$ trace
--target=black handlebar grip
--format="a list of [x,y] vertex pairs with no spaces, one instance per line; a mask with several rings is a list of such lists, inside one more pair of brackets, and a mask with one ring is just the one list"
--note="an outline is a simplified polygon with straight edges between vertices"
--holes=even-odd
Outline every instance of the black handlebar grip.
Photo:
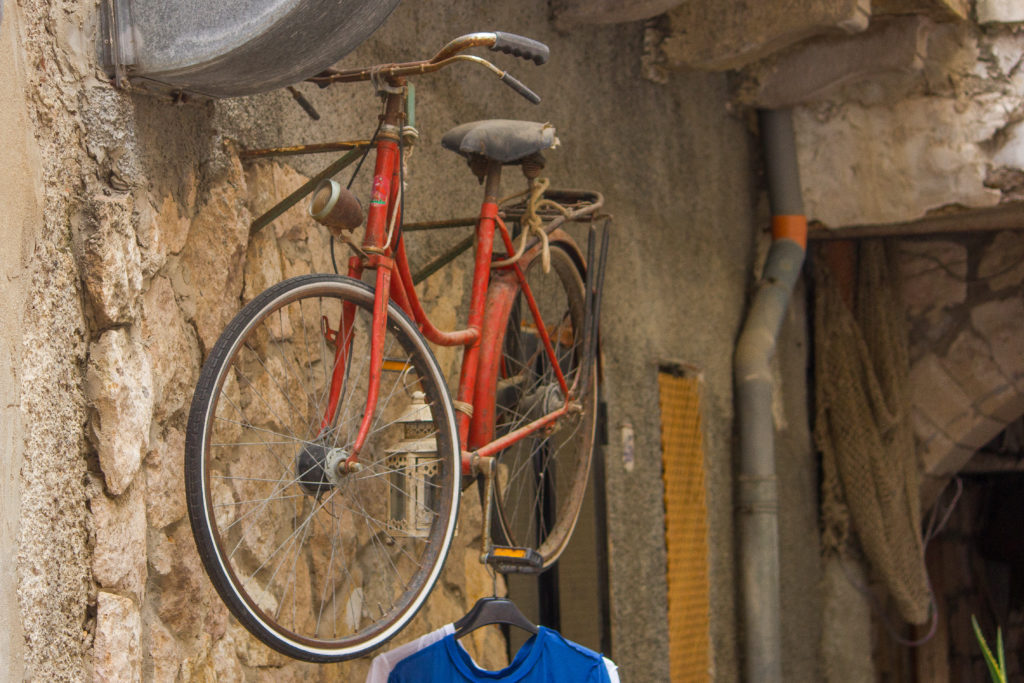
[[499,51],[533,61],[538,65],[542,65],[547,62],[550,52],[548,46],[538,41],[514,34],[499,32],[493,32],[496,37],[494,45],[490,49],[494,51]]
[[507,72],[500,79],[506,84],[526,99],[535,104],[539,104],[541,100],[540,96],[520,81]]

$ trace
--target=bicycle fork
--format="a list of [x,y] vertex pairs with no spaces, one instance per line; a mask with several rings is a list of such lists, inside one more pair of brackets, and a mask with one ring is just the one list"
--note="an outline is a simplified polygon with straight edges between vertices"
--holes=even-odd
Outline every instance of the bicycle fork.
[[[359,455],[371,430],[379,396],[392,272],[395,263],[391,256],[391,244],[397,236],[390,228],[401,224],[400,205],[401,181],[398,143],[400,134],[401,98],[390,94],[385,101],[384,119],[378,134],[377,155],[363,247],[364,258],[352,257],[349,262],[349,276],[359,280],[365,267],[376,270],[373,307],[370,334],[371,346],[366,405],[354,443],[345,460],[339,465],[340,473],[345,474],[358,469]],[[320,426],[320,435],[327,431],[335,419],[349,361],[348,350],[356,313],[355,304],[347,303],[343,306],[338,332],[340,339],[336,348],[328,404]]]

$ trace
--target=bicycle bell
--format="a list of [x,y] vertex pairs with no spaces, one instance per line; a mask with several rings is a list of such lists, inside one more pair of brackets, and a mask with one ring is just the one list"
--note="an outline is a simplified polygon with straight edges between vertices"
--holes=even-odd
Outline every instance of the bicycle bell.
[[414,391],[412,401],[402,416],[395,422],[402,425],[404,439],[388,450],[386,460],[391,492],[388,503],[388,529],[394,533],[406,536],[423,538],[429,535],[437,505],[436,493],[439,489],[436,479],[440,469],[434,425],[431,412],[422,391]]
[[342,232],[351,231],[360,226],[364,220],[364,213],[359,199],[349,190],[332,179],[325,179],[318,184],[312,195],[308,208],[309,215],[315,220],[329,229],[334,235],[339,236]]

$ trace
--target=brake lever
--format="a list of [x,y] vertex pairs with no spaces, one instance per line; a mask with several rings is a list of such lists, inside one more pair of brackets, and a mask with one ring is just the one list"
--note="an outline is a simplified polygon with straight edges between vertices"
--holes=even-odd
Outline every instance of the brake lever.
[[530,88],[506,71],[501,75],[501,81],[510,87],[527,100],[534,104],[539,104],[542,98]]

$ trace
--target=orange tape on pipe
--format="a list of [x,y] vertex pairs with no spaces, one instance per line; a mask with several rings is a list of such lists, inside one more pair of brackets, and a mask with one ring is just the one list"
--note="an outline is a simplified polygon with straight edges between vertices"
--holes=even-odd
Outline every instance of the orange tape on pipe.
[[789,239],[799,244],[802,248],[806,249],[807,237],[807,221],[806,216],[800,215],[774,215],[772,221],[772,229],[773,239]]

